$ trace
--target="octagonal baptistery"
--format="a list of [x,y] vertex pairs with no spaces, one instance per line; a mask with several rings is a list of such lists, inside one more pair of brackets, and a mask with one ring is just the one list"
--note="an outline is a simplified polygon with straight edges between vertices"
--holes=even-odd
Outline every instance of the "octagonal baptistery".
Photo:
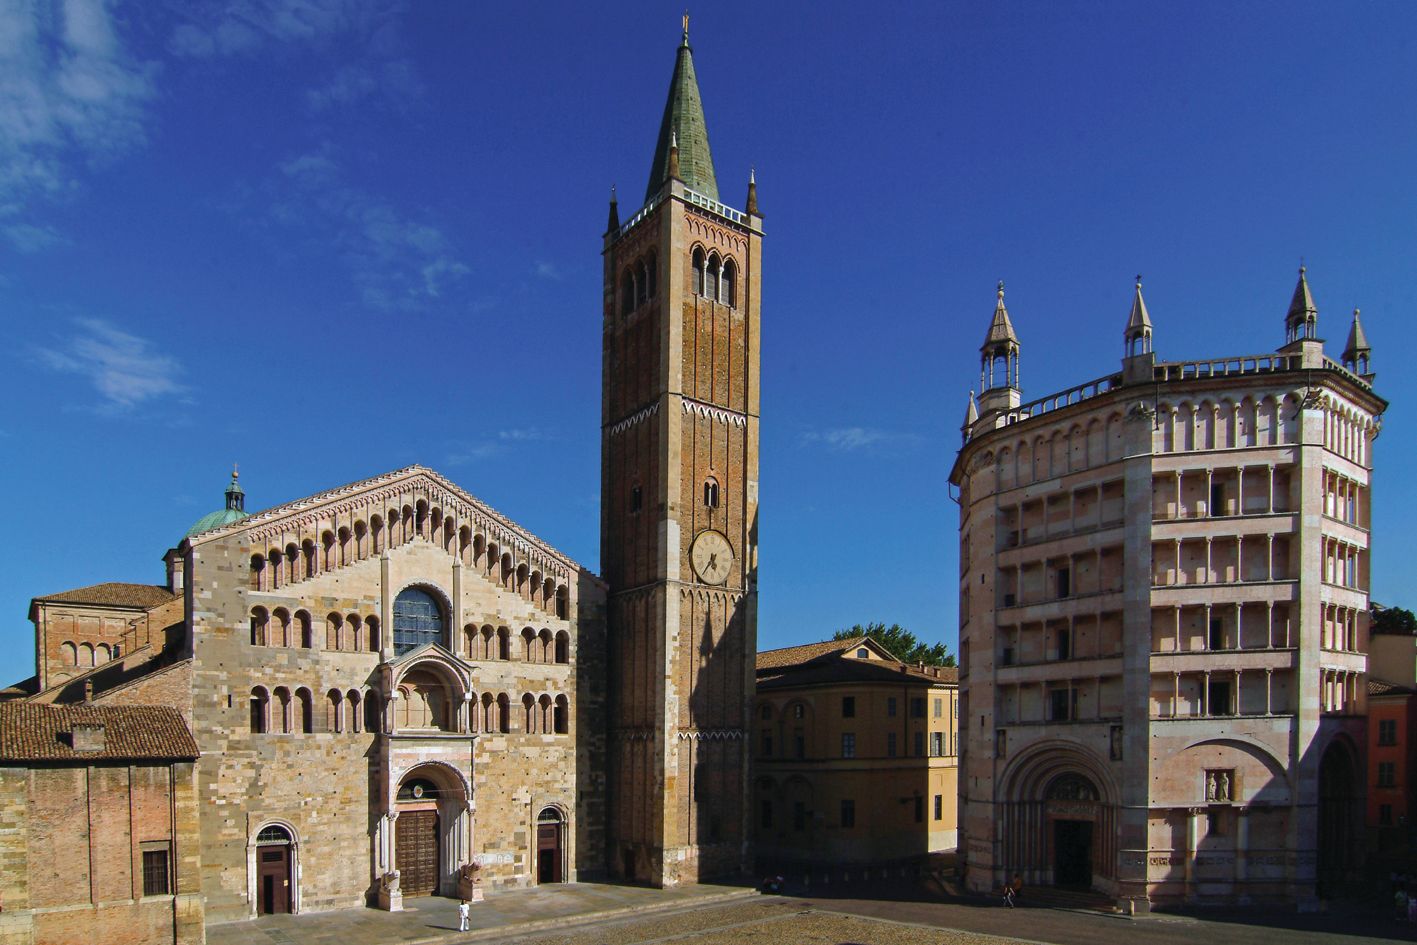
[[397,909],[408,895],[470,895],[475,885],[491,888],[574,879],[603,863],[603,808],[597,771],[603,771],[604,584],[585,569],[431,470],[412,467],[226,522],[190,535],[171,553],[182,565],[190,629],[192,728],[199,745],[200,839],[207,921],[366,905]]
[[1115,898],[1128,911],[1176,901],[1278,901],[1306,908],[1351,878],[1360,862],[1372,450],[1386,402],[1374,393],[1368,346],[1356,310],[1341,364],[1326,357],[1303,270],[1286,319],[1286,343],[1274,353],[1183,362],[1159,362],[1151,350],[1152,325],[1138,281],[1127,323],[1122,371],[1025,403],[1018,382],[1021,345],[1000,292],[982,351],[981,398],[970,401],[951,481],[959,489],[961,722],[960,831],[969,887],[994,891],[1017,872],[1028,886],[1055,885]]

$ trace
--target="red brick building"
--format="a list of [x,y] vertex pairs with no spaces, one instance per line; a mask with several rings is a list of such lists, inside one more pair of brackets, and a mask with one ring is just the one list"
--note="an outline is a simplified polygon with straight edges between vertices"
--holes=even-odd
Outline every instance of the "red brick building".
[[204,912],[200,891],[194,768],[199,749],[177,708],[162,706],[49,705],[13,702],[0,705],[0,943],[171,943],[193,945],[204,942]]
[[1367,820],[1370,836],[1370,849],[1375,853],[1386,856],[1397,855],[1410,865],[1417,865],[1417,857],[1413,856],[1414,816],[1417,812],[1417,688],[1370,678],[1368,685],[1368,801]]

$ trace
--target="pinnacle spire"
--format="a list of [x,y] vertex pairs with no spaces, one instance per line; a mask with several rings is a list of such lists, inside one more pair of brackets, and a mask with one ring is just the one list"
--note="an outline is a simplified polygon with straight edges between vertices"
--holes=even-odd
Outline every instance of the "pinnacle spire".
[[670,177],[670,152],[672,143],[677,141],[680,172],[678,176],[687,187],[715,200],[719,199],[701,98],[688,39],[688,16],[686,12],[681,43],[677,50],[675,65],[659,132],[645,199],[649,201],[655,197]]
[[979,415],[974,391],[972,388],[969,393],[967,409],[964,424],[966,429],[979,419]]
[[1134,295],[1127,322],[1124,331],[1124,342],[1127,357],[1149,354],[1151,350],[1152,325],[1142,292],[1142,278],[1139,274],[1136,278]]
[[618,210],[618,203],[615,184],[612,184],[610,195],[607,225],[607,233],[614,233],[619,229],[620,225]]
[[996,307],[982,348],[986,349],[1001,342],[1011,342],[1017,346],[1018,340],[1004,302],[1004,284],[1002,280],[998,282]]
[[1342,356],[1342,364],[1359,374],[1368,375],[1371,371],[1371,347],[1368,341],[1360,320],[1360,310],[1356,307],[1353,312],[1352,321],[1346,344]]
[[1306,277],[1306,266],[1301,264],[1298,279],[1285,320],[1287,342],[1305,339],[1317,340],[1317,310]]

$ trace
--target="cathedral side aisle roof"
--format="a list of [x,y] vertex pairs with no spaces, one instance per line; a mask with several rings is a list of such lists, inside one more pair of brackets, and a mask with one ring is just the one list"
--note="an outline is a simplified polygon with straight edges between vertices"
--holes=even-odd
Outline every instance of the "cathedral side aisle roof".
[[107,582],[34,598],[38,602],[67,603],[142,608],[149,608],[173,600],[177,595],[162,586],[116,582]]
[[[198,747],[180,712],[171,706],[105,706],[83,705],[59,706],[32,703],[12,702],[0,705],[0,761],[138,760],[143,759],[194,760],[199,756]],[[90,750],[75,747],[74,730],[76,726],[101,726],[104,735],[100,746]]]

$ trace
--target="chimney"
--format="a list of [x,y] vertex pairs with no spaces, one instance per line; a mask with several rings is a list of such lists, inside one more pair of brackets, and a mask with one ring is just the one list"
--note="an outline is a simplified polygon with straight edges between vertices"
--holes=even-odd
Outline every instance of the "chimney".
[[96,753],[104,751],[106,746],[105,735],[105,726],[101,723],[76,723],[73,728],[72,735],[72,744],[75,752],[84,753]]

